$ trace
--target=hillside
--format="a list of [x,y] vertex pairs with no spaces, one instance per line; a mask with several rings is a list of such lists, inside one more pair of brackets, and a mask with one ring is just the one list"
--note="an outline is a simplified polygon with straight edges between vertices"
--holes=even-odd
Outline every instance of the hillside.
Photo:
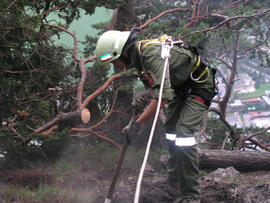
[[[68,202],[77,203],[103,203],[109,188],[112,179],[112,175],[118,159],[119,153],[102,145],[96,152],[89,145],[83,149],[82,145],[74,148],[67,153],[58,160],[50,164],[37,166],[33,169],[7,170],[0,172],[0,202],[35,203],[33,202],[46,203],[64,203]],[[245,173],[241,173],[230,167],[226,169],[218,169],[214,171],[209,171],[201,170],[201,203],[218,202],[265,202],[270,202],[270,175],[269,171],[261,171]],[[141,203],[154,203],[158,202],[169,203],[173,201],[176,197],[177,193],[165,184],[153,185],[152,181],[158,178],[164,177],[166,173],[165,167],[159,159],[156,150],[151,156],[144,175],[141,192]],[[143,149],[137,150],[131,147],[125,159],[114,193],[114,203],[123,203],[132,202],[134,197],[136,184],[143,153]],[[97,157],[97,153],[102,153]]]

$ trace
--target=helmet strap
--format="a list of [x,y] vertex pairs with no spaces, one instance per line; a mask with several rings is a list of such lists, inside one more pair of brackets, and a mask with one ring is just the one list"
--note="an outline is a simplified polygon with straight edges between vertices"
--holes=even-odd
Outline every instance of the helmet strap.
[[134,45],[136,41],[136,37],[140,32],[141,31],[140,28],[135,27],[131,29],[130,34],[128,38],[126,43],[125,44],[123,48],[123,52],[128,52],[128,51],[131,47],[132,46]]
[[136,37],[138,33],[139,34],[141,30],[140,28],[135,27],[131,29],[129,37],[127,40],[127,41],[124,46],[120,57],[118,58],[127,65],[131,64],[131,54],[133,49],[134,51],[134,46],[136,41]]
[[133,43],[130,47],[129,45],[129,49],[125,51],[122,51],[122,53],[120,57],[118,58],[122,61],[127,65],[131,64],[131,55],[133,48],[134,50],[134,45]]

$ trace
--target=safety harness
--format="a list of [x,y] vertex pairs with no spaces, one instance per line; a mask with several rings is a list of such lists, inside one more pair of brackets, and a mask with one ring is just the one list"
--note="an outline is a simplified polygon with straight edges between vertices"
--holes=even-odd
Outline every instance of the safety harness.
[[[169,41],[174,45],[180,46],[184,48],[188,49],[194,52],[195,51],[197,55],[198,56],[197,61],[190,74],[190,79],[195,82],[198,83],[202,83],[208,80],[210,75],[209,69],[208,66],[203,63],[200,56],[198,54],[194,47],[186,46],[182,40],[180,40],[174,41],[171,36],[165,35],[155,39],[149,40],[142,40],[138,42],[138,51],[140,55],[147,46],[154,44],[161,44]],[[151,86],[151,78],[148,73],[144,70],[144,67],[143,68],[141,81],[147,86]],[[164,47],[161,52],[161,56],[164,49]],[[144,66],[142,61],[141,60],[142,66]],[[205,79],[202,78],[206,75]]]

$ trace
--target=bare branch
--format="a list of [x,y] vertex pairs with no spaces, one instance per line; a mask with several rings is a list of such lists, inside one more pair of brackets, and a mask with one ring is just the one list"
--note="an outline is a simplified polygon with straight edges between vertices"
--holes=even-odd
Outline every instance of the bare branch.
[[[121,145],[117,143],[113,140],[105,136],[101,135],[98,133],[90,129],[74,128],[73,131],[81,132],[90,133],[106,141],[107,141],[115,146],[119,149],[121,149]],[[90,136],[89,134],[87,135],[73,135],[75,134],[71,135],[71,136],[76,137],[81,137],[81,138]]]
[[211,108],[208,110],[214,112],[219,115],[221,120],[226,126],[230,131],[230,135],[234,138],[236,137],[236,133],[235,131],[230,124],[226,121],[224,117],[218,109],[214,108]]
[[247,137],[248,140],[258,135],[265,133],[269,130],[270,130],[270,127],[269,127],[267,128],[266,128],[260,131],[256,132],[255,132],[251,134]]
[[[50,13],[50,12],[58,10],[61,10],[67,7],[68,6],[72,5],[71,4],[69,1],[68,3],[64,3],[60,4],[55,7],[45,11],[41,14],[45,17]],[[78,1],[79,0],[75,1],[78,2]]]
[[83,107],[81,108],[85,108],[89,103],[89,102],[103,91],[116,79],[120,78],[121,76],[121,74],[116,74],[112,76],[104,83],[104,85],[99,88],[93,93],[86,98],[81,106]]
[[74,33],[72,33],[64,28],[56,25],[48,24],[43,24],[46,26],[54,27],[59,29],[67,33],[73,37],[74,43],[73,54],[73,58],[79,63],[79,67],[81,72],[81,78],[77,88],[77,101],[76,108],[79,109],[81,108],[83,90],[85,82],[86,76],[87,78],[87,73],[85,69],[85,64],[94,60],[97,57],[93,56],[92,57],[82,60],[80,60],[77,55],[79,54],[77,52],[78,48],[78,44],[77,39]]
[[[208,32],[206,33],[213,31],[222,26],[230,22],[230,21],[242,19],[245,19],[257,17],[265,14],[269,12],[270,10],[270,9],[268,9],[261,11],[261,12],[249,15],[245,15],[241,16],[240,15],[231,17],[228,18],[214,26],[200,30],[195,31],[188,33],[190,34],[194,34],[202,32]],[[209,14],[209,16],[216,16],[221,14],[211,13],[213,14]],[[226,18],[224,15],[223,18],[225,17]]]
[[8,126],[15,135],[18,135],[16,136],[22,140],[22,142],[24,142],[25,144],[26,141],[27,140],[14,129],[12,124],[9,124]]
[[53,126],[47,130],[42,132],[41,134],[44,135],[48,135],[52,133],[53,131],[58,129],[58,125],[55,125]]
[[117,95],[118,91],[116,91],[115,96],[113,100],[113,102],[110,110],[105,117],[102,118],[99,122],[94,125],[89,128],[92,129],[93,129],[97,127],[103,123],[103,122],[109,118],[114,111],[115,101],[116,103]]
[[44,26],[48,26],[52,27],[57,28],[65,32],[71,36],[72,36],[72,37],[74,41],[73,56],[74,59],[78,62],[80,61],[77,55],[78,44],[77,39],[75,36],[75,34],[62,27],[57,25],[47,24],[43,24]]
[[75,117],[79,117],[80,116],[80,112],[82,111],[78,110],[76,111],[67,113],[63,113],[59,114],[53,119],[44,125],[35,130],[34,133],[40,133],[49,128],[57,124],[59,123],[57,122],[64,120],[68,120]]
[[256,139],[254,137],[248,140],[250,141],[257,145],[262,149],[267,150],[265,151],[270,151],[270,146],[266,146],[266,145],[260,142]]
[[192,0],[193,4],[192,15],[190,22],[185,25],[186,30],[187,29],[191,26],[194,21],[195,16],[196,12],[197,4],[196,5],[196,0]]
[[270,129],[270,127],[266,128],[260,131],[254,132],[249,135],[243,135],[243,134],[239,137],[236,149],[239,150],[244,147],[246,141],[249,141],[254,144],[259,146],[260,147],[265,150],[270,151],[270,146],[267,146],[259,141],[259,140],[254,137],[261,134],[262,134],[266,132]]
[[227,134],[223,142],[222,147],[221,149],[224,150],[226,142],[230,135],[231,134]]
[[148,25],[152,22],[156,20],[162,16],[168,13],[170,13],[178,11],[188,11],[192,9],[186,8],[176,8],[172,9],[165,11],[161,13],[157,16],[152,19],[149,20],[144,24],[139,27],[142,29]]
[[243,50],[238,50],[241,52],[247,52],[253,49],[257,48],[266,43],[269,39],[269,38],[268,36],[265,40],[253,46]]
[[219,56],[215,56],[217,55],[213,52],[212,53],[215,59],[216,58],[217,59],[229,68],[231,69],[232,66],[233,65],[222,57],[226,57],[223,55]]
[[77,97],[76,95],[77,101],[76,108],[79,109],[81,108],[83,91],[84,86],[87,75],[87,73],[85,68],[85,64],[89,62],[94,60],[95,58],[95,56],[89,58],[88,59],[82,60],[79,61],[79,66],[81,73],[81,78],[79,83],[77,87]]
[[230,64],[234,64],[233,63],[230,56],[228,49],[228,47],[227,47],[223,36],[221,36],[222,40],[223,47],[225,48],[226,58],[228,58],[230,62]]
[[14,0],[14,1],[10,3],[10,5],[6,8],[4,9],[7,10],[18,0]]
[[205,134],[207,127],[207,116],[210,110],[209,108],[205,113],[203,119],[203,125],[197,137],[197,143],[201,142],[200,141],[201,136],[204,134]]
[[47,72],[50,70],[44,69],[36,69],[34,70],[22,71],[18,71],[4,70],[2,71],[4,72],[12,74],[17,74],[30,73],[28,72],[32,73],[35,72],[35,73],[39,72],[43,73],[41,72]]

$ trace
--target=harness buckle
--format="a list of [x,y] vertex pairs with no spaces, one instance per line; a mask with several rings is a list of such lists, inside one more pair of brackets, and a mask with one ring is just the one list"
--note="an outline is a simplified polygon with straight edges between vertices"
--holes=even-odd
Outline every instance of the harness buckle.
[[165,36],[162,37],[164,37],[161,41],[162,48],[161,51],[161,58],[165,59],[170,57],[170,50],[173,46],[173,42],[172,38],[167,36],[166,34]]
[[[210,75],[209,69],[208,66],[207,66],[203,63],[201,63],[201,60],[199,55],[198,54],[198,58],[197,62],[194,67],[191,73],[190,72],[190,77],[192,81],[199,83],[203,83],[203,82],[207,81]],[[207,75],[206,79],[202,80],[201,80],[206,73]]]

